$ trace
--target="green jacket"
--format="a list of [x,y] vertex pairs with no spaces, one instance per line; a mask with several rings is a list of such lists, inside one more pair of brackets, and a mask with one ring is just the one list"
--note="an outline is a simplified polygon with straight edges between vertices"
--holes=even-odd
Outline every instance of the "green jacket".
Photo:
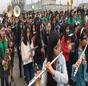
[[72,19],[69,17],[68,16],[67,23],[68,24],[74,26],[75,22],[75,19],[73,17]]
[[42,17],[41,19],[43,23],[44,23],[48,22],[48,18],[46,17]]
[[81,20],[77,15],[78,22],[79,21],[82,26],[85,26],[85,18],[84,16]]
[[6,40],[2,41],[0,41],[0,47],[2,54],[2,58],[3,60],[5,56],[6,46]]
[[[67,24],[69,24],[73,26],[74,26],[75,22],[79,21],[81,25],[81,20],[77,15],[76,18],[72,18],[72,21],[70,17],[68,17],[67,22]],[[83,19],[83,21],[84,21],[84,20]]]

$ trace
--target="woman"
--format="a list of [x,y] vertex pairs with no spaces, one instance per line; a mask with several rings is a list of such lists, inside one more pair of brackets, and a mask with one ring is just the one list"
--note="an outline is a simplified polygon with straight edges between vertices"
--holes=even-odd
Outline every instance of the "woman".
[[67,24],[71,24],[69,25],[74,26],[75,22],[75,20],[73,16],[74,15],[74,11],[72,10],[71,10],[68,17],[67,22]]
[[77,12],[77,16],[78,20],[83,28],[84,26],[85,28],[85,22],[86,24],[85,17],[85,16],[80,8],[79,10],[78,8]]
[[[35,28],[36,28],[35,41],[35,46],[39,46],[38,47],[35,51],[34,62],[36,67],[37,64],[38,70],[41,70],[42,68],[42,67],[44,60],[44,47],[42,43],[42,39],[43,41],[40,30],[40,25],[36,25]],[[37,71],[36,69],[35,71]]]
[[[80,56],[83,51],[85,47],[88,43],[87,44],[88,38],[88,31],[86,29],[82,28],[81,30],[78,30],[77,35],[78,42],[77,55],[76,55],[78,59],[81,59],[82,61],[79,67],[77,73],[75,78],[74,76],[75,80],[75,86],[86,86],[86,76],[85,78],[86,72],[86,64],[87,66],[86,62],[87,58],[88,60],[87,56],[88,58],[88,49],[87,51],[88,47],[86,50],[83,56],[81,58]],[[77,61],[74,66],[74,68],[77,68],[79,64],[79,61]]]
[[33,78],[34,74],[33,61],[33,56],[34,52],[30,50],[32,49],[30,48],[33,48],[33,41],[30,42],[29,39],[31,38],[28,38],[29,32],[28,34],[26,27],[23,31],[23,39],[21,43],[21,51],[22,59],[23,63],[24,73],[27,83],[27,85],[32,78]]
[[[8,79],[9,73],[9,69],[6,69],[5,71],[4,67],[5,65],[3,64],[7,61],[5,61],[6,54],[7,42],[5,36],[5,31],[3,26],[0,31],[0,44],[1,56],[1,60],[0,67],[0,71],[1,75],[0,73],[1,77],[0,75],[1,79],[1,86],[5,86],[6,83],[6,86],[9,86],[9,77]],[[7,64],[6,66],[8,66]],[[5,80],[5,84],[4,82]]]
[[69,57],[70,59],[69,55],[70,51],[68,47],[69,43],[70,41],[71,43],[70,35],[69,37],[70,33],[69,34],[70,30],[70,25],[66,25],[65,27],[65,31],[64,32],[61,40],[62,44],[62,49],[66,62],[69,62]]
[[11,61],[10,62],[10,76],[9,76],[11,80],[10,79],[10,83],[12,81],[13,82],[14,81],[13,77],[13,73],[14,61],[14,46],[15,42],[14,39],[14,35],[12,31],[11,30],[11,23],[8,23],[6,30],[6,36],[8,40],[8,45],[10,52]]
[[61,40],[62,44],[61,43],[62,47],[63,55],[64,55],[66,62],[67,69],[69,80],[69,82],[68,83],[72,86],[71,84],[74,84],[70,81],[72,81],[71,78],[71,74],[72,64],[75,63],[76,57],[74,53],[75,49],[75,44],[76,40],[75,42],[76,38],[74,35],[74,33],[70,33],[70,25],[66,25],[65,30],[64,32]]
[[43,67],[44,70],[46,66],[47,71],[48,72],[46,72],[42,75],[41,82],[41,86],[62,86],[67,83],[68,83],[68,78],[66,64],[64,57],[62,54],[59,56],[56,62],[53,62],[55,63],[51,66],[50,62],[54,59],[56,55],[54,53],[54,48],[56,48],[56,52],[57,50],[59,54],[61,49],[60,45],[61,47],[60,43],[60,39],[58,35],[58,34],[53,31],[52,31],[49,36],[47,50],[47,57],[44,62]]

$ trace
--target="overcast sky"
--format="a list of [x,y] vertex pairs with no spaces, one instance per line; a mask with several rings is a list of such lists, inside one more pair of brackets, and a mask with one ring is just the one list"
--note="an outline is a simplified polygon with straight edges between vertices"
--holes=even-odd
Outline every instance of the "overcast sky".
[[[11,1],[12,0],[0,0],[0,13],[4,11],[7,7],[8,5]],[[84,3],[88,2],[88,0],[72,0],[74,1],[73,6],[76,6],[80,3],[84,2]],[[67,0],[56,0],[56,3],[59,4],[59,3],[63,4],[67,4]],[[26,0],[27,5],[28,4],[32,2],[30,1],[34,2],[37,2],[39,0]],[[77,2],[78,2],[78,3],[77,4]]]

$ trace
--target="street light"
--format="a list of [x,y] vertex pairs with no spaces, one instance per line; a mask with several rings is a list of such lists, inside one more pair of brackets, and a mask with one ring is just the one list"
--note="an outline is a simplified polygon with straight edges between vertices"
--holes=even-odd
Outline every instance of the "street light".
[[33,6],[35,5],[32,5],[32,9],[33,11],[35,7]]

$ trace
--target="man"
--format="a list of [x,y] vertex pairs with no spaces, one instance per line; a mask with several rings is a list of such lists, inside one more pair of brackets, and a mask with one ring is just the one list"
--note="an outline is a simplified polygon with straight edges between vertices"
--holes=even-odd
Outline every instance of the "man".
[[17,22],[15,23],[13,28],[12,29],[13,32],[15,37],[15,46],[17,50],[17,53],[19,61],[19,66],[20,78],[22,77],[22,62],[20,50],[21,42],[21,30],[23,26],[22,25],[22,21],[18,20],[19,21],[15,21]]

